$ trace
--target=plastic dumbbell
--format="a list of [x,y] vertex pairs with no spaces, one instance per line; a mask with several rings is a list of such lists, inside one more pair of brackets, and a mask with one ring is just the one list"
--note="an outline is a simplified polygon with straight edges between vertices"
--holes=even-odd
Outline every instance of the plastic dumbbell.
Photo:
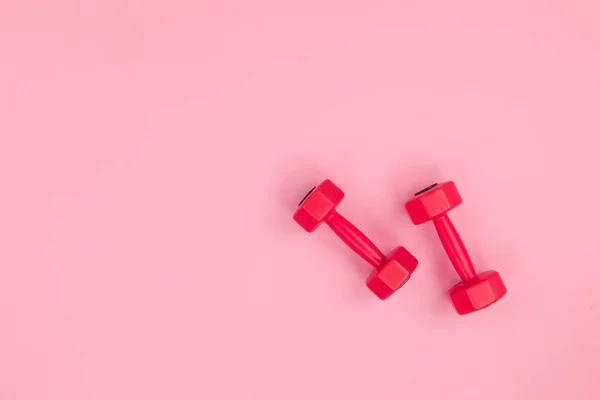
[[436,231],[449,258],[457,273],[462,281],[450,289],[449,296],[458,314],[463,315],[488,307],[503,297],[508,292],[498,272],[491,270],[477,274],[464,244],[456,229],[446,213],[462,203],[462,199],[453,181],[449,181],[438,184],[434,184],[416,193],[414,198],[406,202],[406,208],[410,217],[414,224],[418,225],[429,221],[433,221]]
[[368,278],[366,283],[369,289],[382,300],[386,299],[406,283],[416,268],[418,263],[417,259],[403,247],[397,247],[386,257],[362,232],[336,211],[338,205],[344,197],[344,192],[331,181],[327,179],[309,192],[300,203],[293,217],[296,222],[308,232],[312,232],[324,222],[358,255],[375,268]]

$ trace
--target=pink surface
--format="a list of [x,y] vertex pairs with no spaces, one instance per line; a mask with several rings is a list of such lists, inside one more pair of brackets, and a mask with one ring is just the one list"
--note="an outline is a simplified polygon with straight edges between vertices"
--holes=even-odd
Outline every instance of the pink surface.
[[[4,0],[0,7],[0,392],[1,400],[164,399],[486,399],[600,399],[600,285],[599,206],[600,4],[596,1],[477,2],[307,1],[296,4],[280,1],[68,1],[40,2]],[[415,189],[444,178],[455,180],[466,202],[451,214],[479,269],[497,268],[508,286],[508,296],[484,312],[462,317],[455,314],[444,293],[457,280],[430,225],[412,227],[402,205]],[[388,301],[378,301],[363,284],[369,269],[325,228],[308,235],[291,220],[295,204],[312,185],[329,176],[347,192],[340,210],[386,251],[401,243],[419,257],[421,265],[409,283]]]

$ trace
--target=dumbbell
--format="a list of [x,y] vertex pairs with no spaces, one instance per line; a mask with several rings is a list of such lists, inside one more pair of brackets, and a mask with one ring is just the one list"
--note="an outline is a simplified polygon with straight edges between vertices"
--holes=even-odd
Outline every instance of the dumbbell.
[[462,199],[453,181],[448,181],[438,184],[434,184],[416,193],[414,197],[406,203],[406,209],[414,225],[422,224],[428,221],[433,221],[437,233],[450,260],[462,282],[458,283],[449,290],[449,295],[456,311],[461,315],[468,314],[487,307],[501,299],[508,292],[498,272],[491,270],[477,274],[463,242],[447,213],[462,203]]
[[378,298],[385,300],[406,283],[416,268],[418,263],[417,259],[403,247],[397,247],[386,257],[362,232],[335,210],[345,195],[343,191],[328,178],[311,190],[302,200],[293,216],[294,220],[308,232],[313,232],[324,222],[332,229],[335,234],[359,256],[375,268],[366,281],[367,286]]

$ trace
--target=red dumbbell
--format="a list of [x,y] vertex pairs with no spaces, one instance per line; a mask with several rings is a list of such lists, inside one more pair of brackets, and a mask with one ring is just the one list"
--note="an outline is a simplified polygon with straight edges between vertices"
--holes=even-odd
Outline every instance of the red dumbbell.
[[370,290],[382,300],[386,299],[406,283],[416,268],[418,263],[417,259],[403,247],[397,247],[386,258],[382,253],[363,233],[336,211],[338,205],[344,197],[344,192],[330,180],[325,180],[309,192],[300,203],[293,217],[296,222],[308,232],[313,232],[323,221],[357,254],[375,268],[368,278],[366,283]]
[[485,308],[496,302],[506,294],[507,290],[498,272],[492,270],[477,274],[467,251],[456,229],[446,213],[461,204],[462,199],[453,181],[449,181],[438,184],[434,184],[416,193],[414,198],[405,203],[408,213],[414,224],[418,225],[432,220],[444,248],[451,262],[462,281],[451,288],[449,292],[450,298],[458,314],[463,315]]

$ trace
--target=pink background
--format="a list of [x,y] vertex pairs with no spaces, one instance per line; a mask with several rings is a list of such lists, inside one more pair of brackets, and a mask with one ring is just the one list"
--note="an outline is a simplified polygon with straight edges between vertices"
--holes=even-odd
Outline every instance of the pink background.
[[[1,400],[308,399],[600,399],[600,250],[597,227],[600,222],[599,157],[600,107],[600,4],[596,1],[278,1],[2,1],[0,8],[0,392]],[[443,179],[455,180],[466,202],[451,214],[479,269],[498,269],[510,289],[506,298],[484,311],[464,317],[456,316],[444,293],[457,281],[430,226],[412,227],[402,207],[405,200],[424,185]],[[311,186],[329,176],[347,192],[340,210],[386,251],[401,243],[420,258],[420,267],[409,283],[387,302],[378,301],[363,284],[369,269],[325,228],[307,235],[291,220],[295,205]]]

